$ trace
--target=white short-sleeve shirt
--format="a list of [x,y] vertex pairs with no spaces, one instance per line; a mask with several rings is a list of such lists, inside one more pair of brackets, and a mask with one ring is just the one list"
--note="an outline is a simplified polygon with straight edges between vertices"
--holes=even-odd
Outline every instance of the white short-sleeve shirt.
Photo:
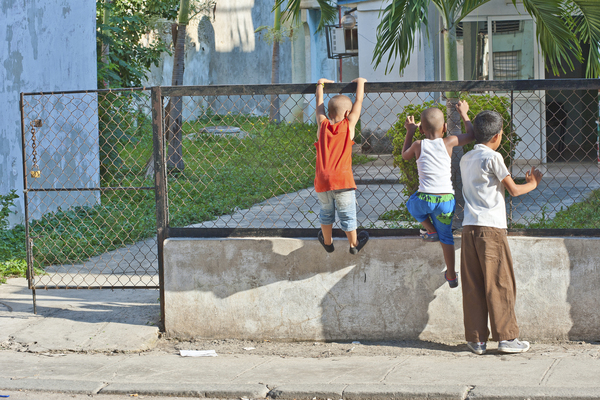
[[503,229],[507,229],[505,198],[505,189],[502,181],[510,174],[504,163],[501,154],[482,144],[476,144],[474,148],[463,156],[460,163],[463,191],[465,205],[463,225],[472,225],[493,227]]

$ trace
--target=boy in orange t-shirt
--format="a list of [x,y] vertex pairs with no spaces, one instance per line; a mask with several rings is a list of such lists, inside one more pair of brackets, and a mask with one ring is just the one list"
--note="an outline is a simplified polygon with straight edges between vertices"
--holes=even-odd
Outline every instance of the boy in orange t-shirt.
[[314,183],[321,207],[319,217],[321,225],[321,230],[318,235],[318,240],[329,254],[333,252],[332,227],[335,220],[336,209],[341,226],[349,241],[351,254],[357,254],[365,245],[369,239],[367,231],[362,231],[357,235],[356,201],[355,194],[356,187],[353,176],[352,167],[352,146],[354,142],[355,128],[360,116],[364,94],[365,78],[358,78],[352,81],[357,84],[355,104],[346,95],[337,95],[331,98],[328,104],[329,120],[325,112],[323,97],[323,88],[326,83],[334,83],[326,79],[320,79],[317,84],[316,93],[316,116],[318,127],[318,139],[315,145],[317,150],[315,179]]

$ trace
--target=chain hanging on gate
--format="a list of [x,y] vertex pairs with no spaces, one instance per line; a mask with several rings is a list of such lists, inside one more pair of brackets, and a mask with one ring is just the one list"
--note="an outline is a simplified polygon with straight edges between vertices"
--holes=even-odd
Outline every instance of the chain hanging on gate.
[[36,133],[36,129],[42,126],[42,119],[34,119],[30,124],[31,128],[32,140],[32,169],[30,172],[32,178],[41,178],[41,172],[37,163],[37,150]]

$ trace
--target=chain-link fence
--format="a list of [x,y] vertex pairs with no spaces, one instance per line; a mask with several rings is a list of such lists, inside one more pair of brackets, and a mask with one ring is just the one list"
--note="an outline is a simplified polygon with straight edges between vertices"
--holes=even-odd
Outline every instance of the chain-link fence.
[[[222,237],[240,235],[317,236],[319,205],[313,188],[316,138],[314,84],[293,85],[158,87],[147,90],[126,90],[24,94],[22,98],[23,152],[31,287],[154,288],[160,286],[160,263],[164,238],[184,236]],[[415,164],[401,161],[405,117],[411,113],[418,119],[422,109],[434,106],[446,110],[450,134],[463,131],[451,100],[459,97],[469,102],[471,119],[482,109],[496,109],[504,118],[504,141],[499,150],[517,183],[524,182],[525,172],[535,165],[545,176],[536,191],[514,198],[507,195],[507,212],[512,233],[538,234],[599,234],[591,213],[598,214],[600,179],[598,164],[598,95],[600,80],[512,81],[368,83],[353,150],[353,169],[357,185],[358,223],[374,236],[416,234],[418,226],[403,206],[417,185]],[[354,84],[326,84],[325,105],[331,96],[342,92],[353,98]],[[469,151],[471,144],[454,153],[454,168],[462,152]],[[460,179],[455,179],[455,188],[460,195]]]
[[144,169],[152,154],[152,129],[149,117],[150,105],[149,91],[140,90],[22,94],[22,115],[25,197],[29,279],[31,288],[159,288],[156,251],[156,220],[153,176],[145,176]]
[[[482,109],[497,110],[504,118],[504,139],[500,150],[515,181],[523,184],[526,173],[533,165],[545,173],[541,185],[531,193],[513,198],[507,194],[507,211],[509,226],[512,230],[535,229],[536,234],[594,234],[596,228],[584,217],[572,218],[578,204],[598,195],[600,180],[598,173],[598,80],[545,81],[368,83],[354,150],[353,169],[357,184],[358,224],[376,235],[413,234],[417,225],[405,208],[405,202],[418,186],[415,162],[403,162],[400,155],[405,133],[403,125],[407,114],[414,114],[418,121],[421,110],[428,107],[446,108],[457,97],[469,101],[471,119]],[[313,188],[317,127],[314,123],[314,85],[278,85],[274,86],[241,86],[162,88],[166,122],[168,225],[170,236],[211,236],[256,235],[313,236],[319,228],[317,200]],[[346,92],[352,99],[353,84],[326,84],[325,105],[332,95]],[[449,112],[449,133],[463,132],[457,113]],[[473,148],[472,144],[457,151],[453,168],[457,168],[460,154]],[[460,197],[460,174],[454,171],[456,190]],[[170,116],[180,116],[182,122],[177,122]],[[462,211],[459,200],[458,217]]]

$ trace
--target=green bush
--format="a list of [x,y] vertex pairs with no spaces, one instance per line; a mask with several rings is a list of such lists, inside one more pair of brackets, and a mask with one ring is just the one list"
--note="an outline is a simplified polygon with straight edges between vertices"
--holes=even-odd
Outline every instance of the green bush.
[[[392,141],[393,146],[394,166],[400,167],[400,183],[405,185],[402,192],[407,198],[417,191],[419,185],[416,159],[402,160],[402,150],[404,145],[406,134],[404,123],[408,115],[414,116],[416,122],[420,122],[420,115],[423,110],[432,107],[437,107],[446,114],[446,105],[430,101],[420,104],[410,104],[404,108],[402,112],[398,114],[398,120],[387,133]],[[466,100],[470,106],[469,115],[472,120],[481,110],[494,110],[502,115],[504,122],[504,133],[501,145],[498,151],[502,154],[507,167],[514,156],[514,149],[517,143],[521,140],[512,128],[510,113],[510,99],[504,96],[480,95],[463,95],[460,100]],[[417,130],[412,140],[421,140],[425,137]],[[464,152],[471,150],[475,142],[463,146]]]

